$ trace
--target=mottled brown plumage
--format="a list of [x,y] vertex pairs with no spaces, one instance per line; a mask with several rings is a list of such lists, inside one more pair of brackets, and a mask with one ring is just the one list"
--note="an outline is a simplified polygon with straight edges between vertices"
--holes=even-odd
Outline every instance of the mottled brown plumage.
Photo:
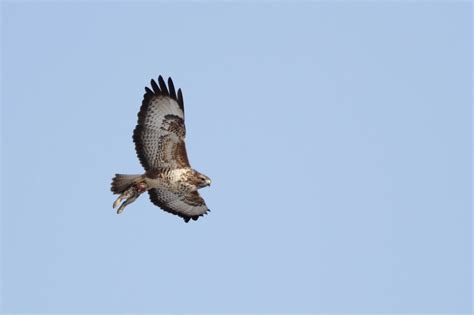
[[181,88],[176,93],[173,81],[169,77],[168,86],[160,75],[157,82],[151,79],[151,89],[146,87],[141,107],[138,116],[138,122],[133,134],[133,139],[138,158],[145,170],[144,175],[128,175],[116,174],[112,182],[112,192],[120,195],[114,204],[115,208],[121,201],[125,200],[116,212],[121,213],[125,206],[136,200],[142,192],[148,191],[152,202],[164,210],[179,216],[187,222],[191,219],[196,220],[201,216],[209,211],[204,201],[197,191],[200,188],[210,185],[210,179],[206,176],[191,168],[187,155],[185,143],[184,103]]

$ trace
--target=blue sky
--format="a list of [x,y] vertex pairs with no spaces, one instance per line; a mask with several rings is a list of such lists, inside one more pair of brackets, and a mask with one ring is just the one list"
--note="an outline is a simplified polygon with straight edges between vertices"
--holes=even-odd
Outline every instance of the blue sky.
[[[472,298],[471,130],[472,112],[472,10],[470,2],[265,2],[257,4],[246,2],[2,2],[2,312],[27,312],[58,313],[150,312],[357,312],[470,313]],[[187,121],[187,144],[191,165],[213,179],[213,186],[201,192],[212,212],[204,218],[187,224],[153,206],[144,195],[119,217],[111,207],[114,197],[108,188],[114,172],[141,173],[131,137],[145,86],[160,74],[173,77],[176,87],[183,88]]]

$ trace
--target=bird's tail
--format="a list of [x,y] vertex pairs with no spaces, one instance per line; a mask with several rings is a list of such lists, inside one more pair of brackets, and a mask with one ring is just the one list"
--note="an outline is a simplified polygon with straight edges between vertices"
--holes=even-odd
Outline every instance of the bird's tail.
[[115,176],[112,180],[111,187],[111,191],[115,194],[120,194],[124,192],[127,189],[134,183],[142,177],[142,175],[133,175],[119,174],[115,174]]

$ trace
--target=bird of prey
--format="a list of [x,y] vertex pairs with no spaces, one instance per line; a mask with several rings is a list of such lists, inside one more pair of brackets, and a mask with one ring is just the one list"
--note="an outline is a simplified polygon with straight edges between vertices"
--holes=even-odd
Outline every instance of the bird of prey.
[[116,174],[112,181],[111,188],[112,192],[119,195],[112,207],[118,207],[117,213],[122,213],[125,207],[133,202],[144,192],[148,192],[151,202],[166,211],[179,216],[187,223],[191,219],[195,220],[210,211],[197,190],[211,184],[210,178],[191,168],[187,155],[185,144],[184,104],[181,89],[175,90],[172,79],[168,78],[168,86],[160,74],[157,85],[155,80],[151,79],[151,89],[145,86],[145,92],[140,110],[138,114],[138,122],[133,134],[133,138],[138,159],[145,170],[144,174],[132,175]]

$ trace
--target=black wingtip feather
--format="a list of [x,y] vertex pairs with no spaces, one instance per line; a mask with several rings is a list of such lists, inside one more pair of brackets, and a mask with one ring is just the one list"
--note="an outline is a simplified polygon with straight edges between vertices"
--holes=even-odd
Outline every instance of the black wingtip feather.
[[170,76],[168,79],[168,84],[170,97],[175,98],[173,99],[177,99],[177,97],[174,85],[172,80]]
[[154,94],[154,93],[150,88],[146,87],[145,88],[146,94]]
[[158,82],[161,90],[164,95],[168,96],[169,94],[166,84],[162,76],[160,75],[158,79]]
[[182,92],[180,88],[178,90],[177,96],[177,100],[180,107],[183,111],[184,113],[184,102]]
[[154,79],[151,80],[151,85],[154,92],[154,93],[158,95],[158,94],[162,94],[161,93],[160,89]]

